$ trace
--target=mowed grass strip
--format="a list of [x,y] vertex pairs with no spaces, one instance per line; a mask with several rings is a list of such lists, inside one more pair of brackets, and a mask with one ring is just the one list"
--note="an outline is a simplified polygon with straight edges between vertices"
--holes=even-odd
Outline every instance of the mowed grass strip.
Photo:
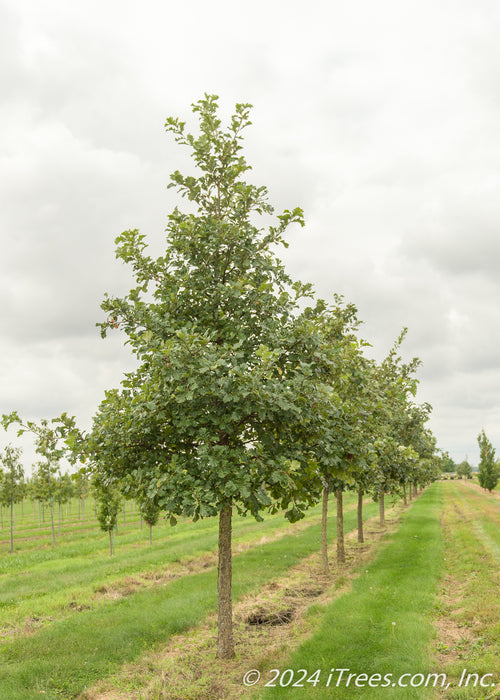
[[[400,700],[429,697],[430,692],[421,687],[404,687],[397,685],[401,675],[410,674],[401,680],[402,684],[419,683],[426,675],[438,672],[432,665],[429,648],[434,631],[431,621],[442,566],[441,559],[443,546],[439,520],[442,486],[434,483],[403,516],[401,525],[381,553],[353,582],[351,592],[337,599],[324,609],[320,629],[298,649],[278,673],[272,671],[272,663],[261,670],[260,687],[275,677],[274,685],[259,694],[258,698],[353,698],[360,697],[372,699],[393,698]],[[348,674],[355,674],[347,684]]]
[[[57,621],[30,637],[24,637],[3,645],[0,651],[0,697],[12,700],[27,700],[42,695],[46,698],[73,698],[90,685],[112,673],[123,663],[133,660],[146,650],[167,641],[172,634],[183,631],[201,621],[208,613],[216,608],[216,570],[212,569],[202,573],[184,577],[163,586],[135,593],[126,598],[103,604],[98,609],[81,612],[68,619]],[[281,575],[320,547],[320,524],[315,524],[297,533],[263,545],[257,545],[234,558],[233,569],[233,591],[235,600],[255,590],[270,580]],[[356,522],[355,510],[345,514],[345,531],[354,529]],[[377,505],[371,504],[364,508],[367,519],[375,514]],[[331,533],[335,518],[331,517]]]
[[[77,542],[59,547],[11,556],[7,555],[0,559],[0,633],[5,638],[19,634],[25,619],[29,628],[40,626],[48,618],[68,616],[80,608],[97,606],[96,591],[132,575],[165,572],[175,564],[198,558],[216,550],[218,527],[217,518],[194,522],[182,522],[173,528],[168,525],[158,528],[152,547],[146,542],[137,542],[138,532],[119,537],[114,558],[109,556],[106,542],[97,533],[84,542]],[[233,533],[234,547],[251,546],[263,538],[274,538],[284,533],[302,529],[311,523],[318,522],[321,516],[319,506],[309,512],[304,520],[292,526],[279,514],[267,517],[262,524],[251,518],[235,518]],[[354,495],[348,495],[348,506],[354,507]]]
[[493,504],[489,493],[479,494],[463,484],[454,482],[445,484],[445,495],[443,525],[445,540],[446,574],[441,583],[441,593],[436,619],[438,634],[436,642],[436,657],[452,682],[444,697],[455,700],[500,698],[500,599],[498,595],[499,577],[499,561],[498,502]]

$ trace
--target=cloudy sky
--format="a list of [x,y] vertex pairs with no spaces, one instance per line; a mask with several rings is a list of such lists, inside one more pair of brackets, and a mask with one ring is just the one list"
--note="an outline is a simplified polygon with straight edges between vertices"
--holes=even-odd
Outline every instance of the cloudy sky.
[[[104,318],[99,306],[105,292],[120,293],[130,288],[128,272],[114,257],[114,237],[123,230],[137,227],[149,235],[154,252],[161,252],[167,215],[178,201],[167,187],[169,173],[185,164],[185,157],[163,128],[168,115],[191,120],[190,106],[206,92],[220,94],[222,115],[230,115],[235,102],[252,102],[252,125],[246,136],[246,157],[253,166],[252,181],[267,185],[275,208],[303,207],[307,227],[291,231],[285,260],[292,277],[312,282],[320,295],[342,294],[359,308],[363,336],[372,343],[372,355],[382,360],[403,327],[410,329],[404,346],[405,358],[421,358],[419,400],[433,404],[431,425],[440,446],[458,460],[478,461],[477,436],[483,426],[500,454],[500,278],[498,268],[500,245],[500,4],[495,0],[377,0],[279,1],[195,0],[174,3],[157,0],[86,0],[85,4],[53,0],[0,0],[0,413],[17,409],[25,419],[51,418],[65,410],[87,426],[106,388],[116,386],[132,361],[118,336],[102,340],[94,324]],[[0,435],[0,446],[15,435]]]

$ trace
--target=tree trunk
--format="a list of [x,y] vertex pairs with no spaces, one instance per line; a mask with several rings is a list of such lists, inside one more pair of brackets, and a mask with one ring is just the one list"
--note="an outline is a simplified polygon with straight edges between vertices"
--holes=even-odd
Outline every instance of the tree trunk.
[[345,563],[344,531],[343,522],[343,493],[339,488],[336,492],[337,512],[337,559],[338,563]]
[[407,498],[406,485],[407,484],[403,483],[403,489],[404,505],[407,505]]
[[14,503],[12,498],[11,503],[11,510],[10,531],[10,552],[12,555],[14,551],[13,540],[14,518]]
[[227,659],[235,657],[232,625],[232,564],[231,541],[231,525],[232,509],[231,505],[225,505],[220,512],[219,520],[218,563],[218,621],[217,658]]
[[52,546],[56,546],[55,532],[54,523],[53,502],[50,502],[50,508],[51,522],[52,542]]
[[379,496],[379,509],[380,527],[385,527],[385,509],[384,492],[381,492]]
[[358,490],[358,495],[357,518],[358,543],[364,543],[363,518],[363,497],[364,495],[362,490]]
[[111,528],[109,531],[109,538],[110,552],[110,556],[113,556],[113,550],[114,552],[113,543],[113,533]]
[[152,544],[152,527],[153,527],[150,523],[149,528],[149,540],[151,546]]
[[327,527],[328,505],[329,488],[327,484],[323,489],[322,500],[322,513],[321,536],[322,565],[324,575],[329,575],[330,572],[328,558]]

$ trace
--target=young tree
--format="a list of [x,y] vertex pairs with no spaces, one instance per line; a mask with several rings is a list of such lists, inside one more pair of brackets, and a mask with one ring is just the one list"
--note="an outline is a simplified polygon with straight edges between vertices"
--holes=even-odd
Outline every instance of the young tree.
[[231,590],[231,524],[233,510],[257,516],[269,506],[286,507],[289,520],[298,519],[312,498],[304,485],[304,473],[311,468],[303,445],[314,406],[321,400],[315,368],[324,352],[312,329],[308,335],[297,329],[300,303],[311,294],[309,286],[291,282],[276,254],[286,229],[293,221],[302,224],[301,210],[285,211],[269,229],[256,227],[257,216],[273,214],[265,188],[246,183],[242,176],[250,169],[241,153],[242,130],[249,125],[249,105],[238,104],[226,130],[221,127],[216,96],[206,96],[192,107],[201,125],[198,137],[186,132],[184,123],[171,117],[165,124],[178,143],[190,149],[198,176],[173,173],[170,184],[191,202],[191,213],[182,213],[177,207],[169,217],[166,252],[156,260],[147,254],[145,237],[136,230],[126,231],[117,238],[117,257],[133,267],[137,286],[124,298],[106,298],[102,306],[108,317],[101,327],[103,337],[112,327],[123,330],[141,365],[124,379],[121,390],[109,390],[95,417],[83,448],[104,478],[119,481],[130,475],[139,482],[148,481],[148,494],[172,520],[183,513],[194,518],[219,515],[218,612],[217,657],[233,657]]
[[66,448],[61,442],[62,434],[62,427],[51,427],[48,420],[42,419],[39,424],[30,421],[24,424],[16,410],[8,414],[3,414],[1,422],[6,431],[11,424],[18,424],[18,436],[28,431],[35,436],[35,451],[42,458],[35,466],[35,471],[33,477],[33,487],[35,491],[35,498],[42,504],[49,503],[51,517],[52,543],[55,547],[54,512],[53,514],[54,500],[57,490],[57,480],[56,475],[59,471],[60,460],[65,456]]
[[3,506],[10,507],[10,553],[12,554],[14,550],[13,538],[14,524],[14,504],[22,500],[24,493],[24,471],[20,461],[22,450],[13,446],[8,444],[3,453],[0,453],[0,464],[4,471],[1,473],[0,490],[0,501]]
[[54,502],[58,486],[57,472],[58,474],[58,465],[53,463],[47,459],[42,459],[34,465],[33,480],[35,487],[35,496],[39,503],[45,505],[49,506],[51,521],[51,526],[52,546],[56,545],[54,518]]
[[495,450],[486,435],[484,429],[483,429],[477,438],[480,450],[480,457],[478,478],[480,486],[490,492],[497,486],[499,478],[498,470],[495,461]]
[[58,511],[59,533],[60,535],[61,527],[61,523],[62,509],[63,505],[69,502],[74,494],[74,485],[70,475],[67,472],[57,475],[57,482],[54,496],[55,500],[58,504]]
[[109,539],[110,556],[113,556],[114,550],[113,531],[117,524],[117,518],[122,502],[122,497],[116,485],[112,483],[104,481],[97,476],[92,482],[91,488],[95,501],[95,511],[101,530],[108,533]]
[[459,477],[468,479],[472,478],[472,467],[467,460],[463,460],[462,462],[457,465],[456,472]]
[[85,502],[90,490],[90,479],[86,469],[82,468],[76,473],[71,476],[74,482],[76,496],[79,498],[79,517],[81,517],[83,523],[85,523]]
[[149,541],[152,545],[152,530],[153,526],[157,524],[160,514],[160,508],[158,504],[152,499],[145,498],[140,504],[140,513],[142,517],[149,527]]
[[455,463],[447,451],[442,451],[441,454],[442,455],[441,460],[441,468],[443,473],[454,473],[456,470],[456,465]]

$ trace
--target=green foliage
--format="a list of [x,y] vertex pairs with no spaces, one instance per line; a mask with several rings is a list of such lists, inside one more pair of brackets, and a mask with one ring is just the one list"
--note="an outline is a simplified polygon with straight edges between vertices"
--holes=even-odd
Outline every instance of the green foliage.
[[447,451],[442,451],[441,456],[441,471],[444,473],[453,473],[457,471],[457,466]]
[[462,478],[472,478],[472,467],[468,461],[464,459],[461,463],[457,465],[456,470],[457,475]]
[[141,365],[124,379],[121,390],[109,390],[95,417],[92,430],[85,442],[85,451],[99,472],[123,483],[125,491],[134,496],[134,484],[139,484],[164,512],[173,516],[187,515],[196,519],[218,513],[226,504],[233,503],[240,513],[249,512],[259,519],[261,511],[272,506],[286,508],[290,520],[299,518],[312,498],[302,478],[310,467],[305,440],[317,408],[326,395],[317,375],[318,368],[329,363],[329,349],[322,346],[312,315],[321,313],[319,307],[299,311],[311,291],[308,285],[291,282],[275,252],[289,223],[303,223],[300,208],[282,213],[273,227],[259,228],[254,223],[261,214],[272,215],[266,188],[247,183],[241,178],[250,168],[241,153],[242,130],[249,125],[249,105],[237,105],[228,129],[223,129],[217,115],[217,97],[206,96],[192,107],[199,118],[200,135],[187,134],[184,123],[169,118],[166,126],[178,143],[189,148],[198,173],[197,177],[173,173],[170,185],[190,201],[196,213],[182,213],[177,207],[169,217],[165,253],[155,260],[147,254],[146,238],[136,230],[123,232],[117,239],[117,257],[132,267],[137,284],[124,299],[106,297],[102,305],[108,319],[99,326],[104,337],[110,328],[121,328]]
[[480,456],[478,480],[481,487],[491,492],[497,485],[499,480],[499,473],[495,461],[495,450],[486,435],[483,428],[477,439],[480,450]]
[[70,501],[74,494],[74,485],[70,475],[68,473],[58,474],[56,489],[54,497],[56,502],[60,505],[67,503]]
[[3,470],[0,474],[0,503],[4,506],[10,506],[22,500],[24,493],[24,471],[20,459],[22,453],[21,449],[8,444],[3,452],[0,452],[0,466]]
[[92,494],[95,500],[95,511],[101,530],[109,533],[114,529],[117,523],[117,518],[122,502],[122,497],[116,486],[108,483],[104,483],[96,479],[92,485]]

